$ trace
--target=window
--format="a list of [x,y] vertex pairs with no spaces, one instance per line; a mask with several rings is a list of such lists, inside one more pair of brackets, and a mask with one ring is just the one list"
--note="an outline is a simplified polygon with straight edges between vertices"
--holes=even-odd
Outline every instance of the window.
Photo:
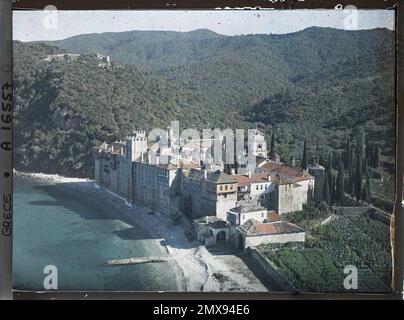
[[256,190],[259,190],[259,187],[260,186],[256,185]]
[[262,186],[261,184],[260,189],[263,190],[263,185]]
[[223,186],[220,186],[220,191],[223,191]]
[[228,186],[226,184],[225,188],[226,192],[228,190]]

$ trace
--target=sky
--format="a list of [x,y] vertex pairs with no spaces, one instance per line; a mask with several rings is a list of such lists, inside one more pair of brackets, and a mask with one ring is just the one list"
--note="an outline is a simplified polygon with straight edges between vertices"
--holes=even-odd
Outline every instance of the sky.
[[224,35],[257,34],[282,34],[294,32],[313,26],[338,28],[351,30],[360,29],[388,28],[394,30],[394,10],[360,10],[356,11],[351,9],[317,10],[243,10],[175,11],[162,10],[140,11],[58,11],[48,7],[45,11],[13,11],[13,36],[15,40],[26,41],[51,40],[58,40],[81,34],[138,30],[188,31],[205,28]]

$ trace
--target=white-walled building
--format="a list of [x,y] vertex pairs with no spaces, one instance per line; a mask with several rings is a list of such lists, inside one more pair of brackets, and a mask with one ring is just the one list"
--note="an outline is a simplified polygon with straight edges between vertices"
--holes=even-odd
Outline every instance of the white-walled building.
[[304,230],[297,226],[291,223],[283,221],[268,222],[268,223],[257,221],[252,218],[237,228],[237,233],[235,239],[235,247],[243,250],[263,244],[282,244],[292,242],[304,242],[306,234]]
[[257,173],[265,173],[271,176],[270,180],[275,184],[274,193],[269,198],[267,204],[268,208],[282,214],[290,212],[302,210],[304,204],[306,204],[310,199],[314,199],[315,183],[315,178],[306,171],[299,167],[285,164],[281,162],[269,161],[256,169]]
[[238,226],[244,224],[247,220],[253,219],[262,222],[267,219],[267,209],[259,205],[253,204],[243,204],[239,206],[231,209],[227,212],[227,221],[233,226]]
[[238,189],[238,203],[248,203],[259,204],[269,209],[270,200],[271,201],[270,197],[275,195],[274,194],[276,186],[275,180],[269,174],[265,173],[253,173],[249,172],[244,175],[233,175],[234,179],[237,181]]

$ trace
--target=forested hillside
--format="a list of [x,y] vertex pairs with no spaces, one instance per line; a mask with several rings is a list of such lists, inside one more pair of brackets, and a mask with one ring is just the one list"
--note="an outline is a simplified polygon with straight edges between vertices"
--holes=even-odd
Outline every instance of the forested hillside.
[[[84,35],[44,44],[15,42],[15,122],[16,166],[22,170],[56,172],[68,175],[92,176],[92,161],[89,149],[100,141],[122,138],[134,127],[147,129],[152,127],[168,125],[171,120],[177,119],[186,127],[253,127],[257,121],[266,130],[268,137],[274,133],[278,152],[286,162],[293,155],[297,160],[301,157],[304,139],[309,141],[309,151],[313,154],[313,146],[326,152],[343,148],[347,137],[357,126],[364,126],[367,136],[379,146],[384,157],[391,160],[394,153],[394,32],[383,29],[360,31],[345,31],[326,28],[310,28],[300,32],[284,35],[262,35],[222,36],[205,29],[186,33],[173,32],[141,31]],[[42,61],[47,55],[56,52],[82,53],[78,60]],[[95,53],[111,55],[112,67],[99,68]]]
[[65,174],[70,175],[91,176],[93,167],[91,149],[97,143],[123,138],[135,128],[151,129],[155,127],[165,128],[172,120],[179,120],[183,125],[217,127],[226,123],[230,125],[234,122],[230,114],[220,115],[220,111],[210,110],[196,92],[181,87],[165,79],[140,70],[135,66],[115,64],[108,68],[98,67],[99,61],[94,55],[84,55],[72,61],[67,58],[51,61],[44,61],[48,54],[60,53],[58,49],[39,44],[28,45],[16,42],[14,46],[15,66],[14,80],[15,90],[14,129],[15,146],[15,161],[17,169]]

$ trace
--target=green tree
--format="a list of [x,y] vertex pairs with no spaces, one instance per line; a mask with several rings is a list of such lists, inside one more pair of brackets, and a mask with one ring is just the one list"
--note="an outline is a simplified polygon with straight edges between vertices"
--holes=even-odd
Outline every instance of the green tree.
[[373,166],[374,168],[378,168],[380,163],[379,164],[380,160],[380,150],[379,146],[375,146],[374,150],[373,161]]
[[360,158],[358,157],[357,157],[356,161],[356,165],[355,184],[355,191],[354,189],[356,199],[359,201],[361,199],[362,183],[363,178],[362,171],[362,162]]
[[344,187],[344,167],[342,163],[342,161],[340,161],[339,168],[337,176],[336,189],[336,195],[335,199],[338,204],[342,204],[344,197],[345,188]]
[[350,167],[352,162],[351,155],[352,155],[351,152],[350,139],[348,134],[346,139],[345,154],[345,168],[347,171]]
[[362,189],[361,200],[364,202],[369,203],[370,201],[370,193],[369,188],[367,183],[364,183]]
[[274,130],[271,137],[270,150],[270,156],[273,157],[276,153],[275,137],[275,133]]
[[304,142],[303,153],[301,165],[302,169],[306,170],[307,168],[308,163],[307,162],[307,141],[305,140]]
[[330,190],[329,181],[326,177],[324,180],[323,189],[323,199],[325,203],[329,206],[331,205],[331,197]]

